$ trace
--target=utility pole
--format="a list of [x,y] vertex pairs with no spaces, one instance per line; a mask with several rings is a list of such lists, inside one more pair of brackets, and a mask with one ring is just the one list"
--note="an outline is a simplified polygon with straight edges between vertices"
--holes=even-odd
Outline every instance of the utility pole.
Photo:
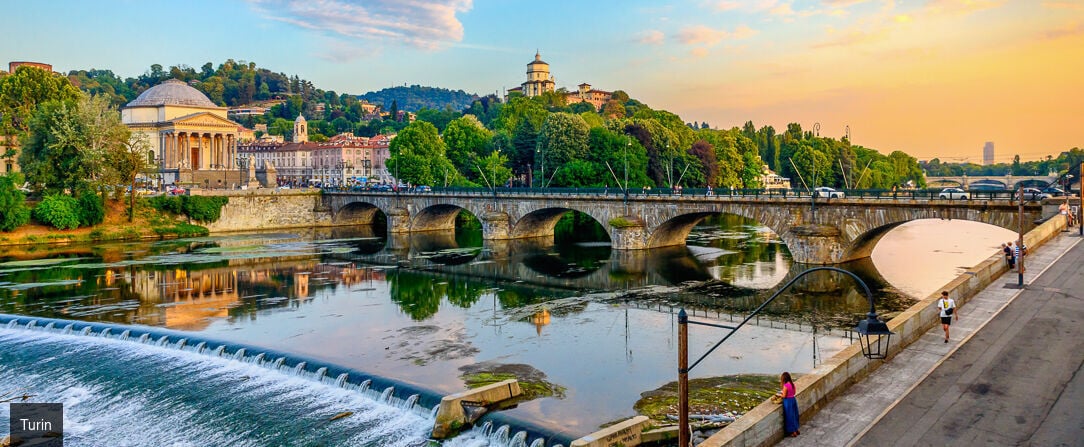
[[1024,261],[1024,215],[1023,211],[1025,199],[1023,185],[1021,184],[1018,188],[1019,194],[1018,213],[1019,227],[1017,247],[1016,250],[1019,254],[1017,261],[1018,275],[1018,287],[1023,288],[1024,286],[1024,279],[1023,279],[1025,270]]
[[679,378],[678,382],[679,394],[679,446],[684,447],[688,447],[690,442],[691,434],[689,430],[689,424],[688,415],[689,413],[688,384],[688,317],[683,307],[679,312],[678,317],[678,360]]

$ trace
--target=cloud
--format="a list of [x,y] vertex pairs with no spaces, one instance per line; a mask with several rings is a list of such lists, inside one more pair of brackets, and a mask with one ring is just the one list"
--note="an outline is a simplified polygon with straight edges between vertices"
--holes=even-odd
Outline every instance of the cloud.
[[1071,1],[1045,1],[1041,3],[1044,8],[1053,9],[1063,9],[1079,11],[1084,11],[1084,3],[1080,3]]
[[744,25],[737,26],[733,32],[713,28],[702,25],[695,25],[686,27],[679,31],[675,37],[680,43],[687,45],[704,45],[709,47],[718,44],[720,41],[728,39],[737,40],[750,38],[759,32]]
[[456,17],[456,13],[470,11],[473,0],[248,0],[254,7],[268,18],[290,24],[304,29],[316,31],[348,42],[353,39],[372,40],[399,43],[429,50],[441,49],[462,40],[464,31],[462,24]]
[[771,9],[769,13],[773,15],[786,16],[793,15],[794,11],[789,3],[785,3],[777,6]]
[[682,29],[676,36],[679,42],[687,45],[704,44],[709,46],[714,45],[726,37],[727,32],[722,30],[718,30],[702,25],[694,25]]
[[847,47],[857,45],[861,45],[881,41],[888,38],[888,31],[883,28],[874,32],[867,32],[859,30],[852,30],[841,35],[813,45],[810,47],[814,49],[836,47]]
[[648,30],[643,32],[637,40],[642,44],[653,45],[659,45],[663,43],[665,35],[661,31],[655,30]]
[[714,3],[714,9],[718,11],[732,11],[739,10],[747,12],[757,12],[769,10],[777,5],[777,0],[746,0],[742,1],[732,0],[719,0]]
[[839,8],[851,6],[857,4],[864,3],[868,0],[822,0],[821,4],[822,3],[826,5],[831,7],[835,7]]
[[1069,23],[1062,27],[1054,30],[1050,30],[1043,33],[1042,37],[1049,40],[1059,39],[1065,37],[1074,36],[1080,34],[1084,34],[1084,26],[1079,22],[1073,22]]
[[695,57],[700,58],[704,57],[708,55],[708,51],[706,48],[700,47],[696,47],[690,50],[690,54]]
[[912,21],[911,17],[910,16],[905,14],[900,14],[902,15],[896,15],[893,20],[897,23],[908,23]]
[[923,9],[924,13],[930,15],[966,15],[977,12],[1002,6],[1006,0],[931,0]]

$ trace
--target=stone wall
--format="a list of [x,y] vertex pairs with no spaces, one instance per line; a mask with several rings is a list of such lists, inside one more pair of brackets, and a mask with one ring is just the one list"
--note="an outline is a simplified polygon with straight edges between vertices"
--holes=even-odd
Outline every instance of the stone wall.
[[[939,322],[939,312],[935,304],[942,290],[947,290],[955,301],[961,306],[1008,270],[1002,254],[998,252],[962,274],[928,297],[920,301],[888,322],[889,329],[894,332],[890,349],[891,356],[916,340]],[[841,394],[851,385],[866,377],[885,362],[865,359],[859,346],[856,342],[829,359],[810,373],[797,378],[795,382],[798,392],[796,396],[800,414],[805,418],[810,418],[831,399]],[[768,402],[764,402],[699,445],[700,447],[743,446],[763,446],[774,445],[783,439],[783,420],[782,407]],[[1047,221],[1025,235],[1025,244],[1029,247],[1036,248],[1064,229],[1065,219],[1054,218]]]
[[224,232],[262,230],[322,226],[332,226],[331,211],[323,206],[320,190],[304,189],[287,190],[271,189],[255,189],[234,191],[216,191],[194,190],[192,195],[223,196],[229,197],[229,202],[224,206],[219,220],[205,226],[213,233]]

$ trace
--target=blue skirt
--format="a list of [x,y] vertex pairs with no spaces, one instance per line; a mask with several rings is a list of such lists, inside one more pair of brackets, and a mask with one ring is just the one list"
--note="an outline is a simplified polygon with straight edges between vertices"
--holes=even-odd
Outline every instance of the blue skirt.
[[782,404],[784,416],[784,432],[786,436],[790,436],[793,433],[798,431],[799,425],[799,413],[796,398],[792,397],[788,398],[784,398]]

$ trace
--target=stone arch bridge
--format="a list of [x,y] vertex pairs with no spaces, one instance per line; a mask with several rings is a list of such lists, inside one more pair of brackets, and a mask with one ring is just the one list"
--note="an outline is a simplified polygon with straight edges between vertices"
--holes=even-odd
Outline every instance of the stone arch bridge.
[[[482,222],[484,240],[501,240],[553,236],[555,223],[568,211],[579,211],[598,221],[609,235],[614,250],[635,250],[684,244],[688,234],[697,223],[710,215],[733,214],[750,218],[771,229],[786,243],[796,262],[811,264],[835,264],[868,257],[881,237],[894,227],[916,219],[959,219],[981,222],[1016,231],[1020,230],[1021,218],[1017,203],[1006,200],[968,201],[862,198],[832,199],[817,198],[814,204],[809,197],[698,196],[631,194],[627,200],[620,194],[557,194],[513,191],[489,192],[440,192],[416,194],[377,192],[325,192],[321,200],[336,225],[373,224],[380,210],[387,216],[388,230],[392,234],[454,229],[456,215],[465,210],[473,214]],[[1041,217],[1042,205],[1030,202],[1023,207],[1023,230],[1030,230]]]

